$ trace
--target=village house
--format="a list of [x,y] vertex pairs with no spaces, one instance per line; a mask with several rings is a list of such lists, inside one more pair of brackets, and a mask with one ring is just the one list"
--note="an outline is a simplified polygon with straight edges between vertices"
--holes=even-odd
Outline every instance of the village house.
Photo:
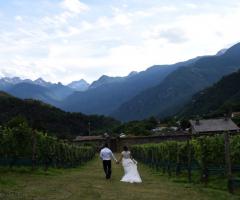
[[193,134],[208,133],[225,132],[223,131],[232,132],[239,132],[240,129],[239,128],[230,118],[221,118],[219,119],[214,119],[196,120],[190,120],[191,127],[191,131]]

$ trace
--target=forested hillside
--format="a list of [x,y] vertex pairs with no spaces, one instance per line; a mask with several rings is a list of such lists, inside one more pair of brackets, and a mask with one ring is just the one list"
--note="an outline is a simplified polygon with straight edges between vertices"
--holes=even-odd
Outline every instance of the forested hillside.
[[51,134],[55,135],[61,138],[69,138],[74,137],[77,135],[87,135],[89,128],[89,122],[92,135],[93,134],[101,134],[111,129],[117,125],[119,125],[119,122],[109,117],[99,116],[94,115],[90,116],[85,115],[80,113],[73,113],[65,112],[59,109],[47,104],[41,102],[36,100],[22,100],[11,96],[4,92],[0,92],[0,124],[6,123],[14,117],[19,116],[26,118],[30,126],[34,128],[42,131],[46,131]]
[[210,115],[208,116],[215,115],[221,115],[228,112],[233,111],[240,111],[240,71],[237,72],[232,74],[228,76],[223,77],[219,82],[208,88],[204,90],[203,90],[195,95],[194,96],[189,104],[187,104],[185,108],[180,112],[180,115],[183,116],[189,117],[199,115]]

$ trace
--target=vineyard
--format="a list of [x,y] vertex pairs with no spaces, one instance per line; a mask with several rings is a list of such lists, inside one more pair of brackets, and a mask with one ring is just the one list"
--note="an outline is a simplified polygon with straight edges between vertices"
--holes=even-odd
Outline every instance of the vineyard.
[[[170,141],[164,142],[157,144],[152,144],[136,145],[132,147],[132,149],[135,158],[139,160],[158,171],[161,171],[162,173],[166,173],[170,176],[174,175],[177,177],[184,174],[191,183],[192,179],[192,174],[198,172],[199,176],[198,177],[199,181],[207,184],[210,176],[219,175],[226,178],[225,150],[224,141],[224,135],[218,135],[210,137],[203,137],[196,139],[181,142],[177,141]],[[232,136],[230,139],[230,146],[231,170],[236,174],[240,169],[240,136]],[[236,178],[235,182],[231,183],[231,187],[236,187],[239,183]]]
[[81,147],[74,145],[62,140],[59,140],[55,137],[49,136],[48,134],[31,129],[25,121],[21,119],[17,118],[8,123],[5,127],[0,127],[0,166],[8,166],[10,167],[23,165],[26,166],[32,166],[32,168],[39,166],[43,166],[46,171],[50,167],[65,167],[63,168],[77,166],[93,158],[95,154],[95,149],[91,147]]

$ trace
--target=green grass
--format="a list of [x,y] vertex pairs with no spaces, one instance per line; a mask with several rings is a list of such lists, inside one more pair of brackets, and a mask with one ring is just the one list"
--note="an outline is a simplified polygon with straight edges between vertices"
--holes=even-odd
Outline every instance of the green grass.
[[123,183],[119,181],[124,172],[121,166],[113,164],[113,175],[111,180],[105,180],[102,168],[101,160],[95,159],[84,166],[72,169],[51,169],[46,173],[40,169],[35,172],[32,172],[27,169],[13,169],[12,171],[0,169],[0,200],[60,200],[64,199],[71,200],[124,200],[217,200],[235,200],[240,199],[238,196],[231,195],[224,191],[217,190],[183,182],[174,182],[173,180],[169,180],[166,176],[162,176],[156,173],[148,167],[139,164],[139,170],[143,180],[143,184],[133,184]]

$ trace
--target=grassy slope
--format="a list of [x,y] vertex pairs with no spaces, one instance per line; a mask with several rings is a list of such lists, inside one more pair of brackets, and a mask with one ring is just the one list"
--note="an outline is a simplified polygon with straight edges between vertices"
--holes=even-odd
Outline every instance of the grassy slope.
[[228,193],[186,184],[175,183],[169,180],[165,177],[159,176],[155,174],[148,168],[141,165],[139,166],[141,175],[143,179],[143,184],[133,184],[121,183],[119,180],[123,173],[121,165],[113,165],[113,176],[110,181],[106,181],[104,178],[100,161],[96,159],[83,167],[74,169],[62,170],[50,170],[47,174],[39,171],[29,174],[28,171],[16,172],[6,172],[0,171],[0,200],[28,200],[32,199],[37,200],[62,200],[60,199],[77,200],[81,199],[88,200],[92,199],[95,200],[113,200],[117,199],[126,200],[153,200],[157,199],[164,200],[211,200],[215,199],[222,200],[224,199],[231,200],[239,199],[239,197],[229,195]]

